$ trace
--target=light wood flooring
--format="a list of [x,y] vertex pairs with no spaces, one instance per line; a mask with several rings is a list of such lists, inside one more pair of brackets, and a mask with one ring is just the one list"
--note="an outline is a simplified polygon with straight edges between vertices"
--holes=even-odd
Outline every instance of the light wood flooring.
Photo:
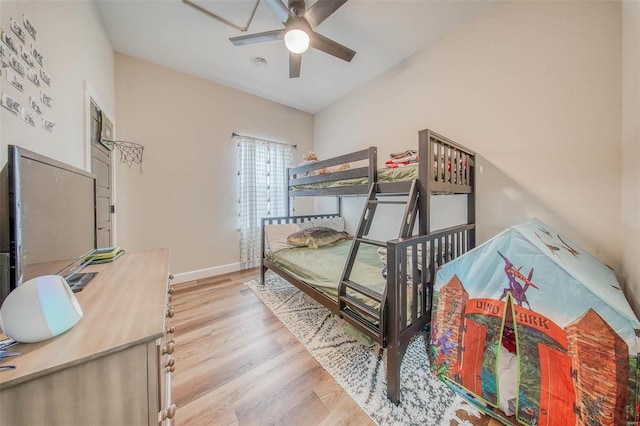
[[[198,425],[369,425],[374,424],[352,399],[318,363],[243,282],[259,277],[258,269],[254,269],[176,285],[170,302],[175,308],[175,315],[171,321],[175,328],[175,371],[172,376],[172,397],[178,408],[175,417],[175,426]],[[500,425],[493,420],[471,418],[476,425]]]

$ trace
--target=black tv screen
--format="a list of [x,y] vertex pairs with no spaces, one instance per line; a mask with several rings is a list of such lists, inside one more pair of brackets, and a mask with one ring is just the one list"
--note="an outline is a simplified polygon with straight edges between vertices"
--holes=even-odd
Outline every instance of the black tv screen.
[[8,166],[9,210],[10,289],[13,289],[29,279],[44,275],[60,275],[69,277],[84,265],[83,261],[86,255],[96,248],[95,178],[93,174],[14,145],[9,145]]

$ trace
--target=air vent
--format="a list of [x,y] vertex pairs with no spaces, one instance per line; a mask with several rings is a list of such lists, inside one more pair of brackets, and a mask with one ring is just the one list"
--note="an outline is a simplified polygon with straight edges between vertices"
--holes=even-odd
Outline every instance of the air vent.
[[257,67],[266,67],[268,64],[268,60],[264,57],[255,55],[250,58],[252,64]]

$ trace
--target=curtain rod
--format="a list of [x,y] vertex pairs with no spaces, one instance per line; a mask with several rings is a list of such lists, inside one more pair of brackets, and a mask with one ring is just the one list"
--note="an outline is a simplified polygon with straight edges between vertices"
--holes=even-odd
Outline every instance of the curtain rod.
[[297,149],[297,144],[288,144],[283,142],[267,140],[266,139],[258,138],[250,136],[241,135],[234,132],[233,131],[232,136],[233,137],[241,137],[248,138],[265,141],[266,142],[274,143],[284,145],[290,146],[296,149]]

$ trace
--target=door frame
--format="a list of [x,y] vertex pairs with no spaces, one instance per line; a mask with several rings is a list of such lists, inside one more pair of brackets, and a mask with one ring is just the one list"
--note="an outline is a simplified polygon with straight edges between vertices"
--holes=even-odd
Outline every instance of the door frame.
[[[84,98],[84,169],[92,173],[91,122],[91,102],[95,103],[113,124],[113,138],[116,139],[117,129],[116,123],[113,117],[115,117],[115,112],[106,107],[107,105],[101,98],[91,84],[87,80],[83,80]],[[117,180],[115,163],[114,159],[116,155],[110,155],[111,182],[110,183],[112,191],[111,196],[112,205],[116,206],[116,184]],[[117,221],[115,213],[111,213],[111,222],[112,244],[117,247]]]

